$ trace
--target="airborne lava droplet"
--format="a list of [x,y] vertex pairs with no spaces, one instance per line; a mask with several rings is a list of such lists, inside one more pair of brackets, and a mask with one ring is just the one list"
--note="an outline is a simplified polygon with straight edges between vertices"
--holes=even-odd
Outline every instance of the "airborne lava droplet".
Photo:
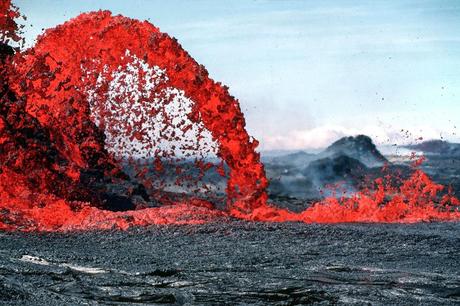
[[[230,95],[227,88],[209,78],[207,70],[200,65],[173,39],[148,22],[143,22],[101,11],[83,14],[55,28],[46,30],[33,48],[20,52],[9,47],[8,42],[20,40],[15,20],[20,14],[5,0],[0,6],[1,53],[0,150],[0,230],[44,231],[122,228],[158,224],[207,222],[225,216],[261,221],[344,222],[411,222],[433,220],[459,220],[458,200],[450,195],[439,196],[442,186],[433,183],[426,174],[417,169],[410,179],[395,188],[382,179],[376,181],[374,187],[346,199],[328,198],[299,214],[268,206],[266,190],[268,183],[259,155],[255,150],[258,144],[245,130],[245,120],[237,100]],[[203,178],[213,166],[219,175],[228,176],[225,199],[213,199],[209,192],[213,187],[203,182]],[[193,158],[196,175],[184,170],[182,162]],[[215,208],[213,201],[225,201],[227,209],[223,211]],[[178,197],[176,191],[185,187],[195,192]],[[213,164],[204,159],[211,156],[220,160]]]

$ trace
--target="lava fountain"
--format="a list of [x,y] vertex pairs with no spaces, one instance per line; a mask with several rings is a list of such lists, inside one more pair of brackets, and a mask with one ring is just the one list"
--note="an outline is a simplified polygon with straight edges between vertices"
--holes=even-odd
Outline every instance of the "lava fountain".
[[[113,15],[108,11],[85,13],[55,28],[46,30],[33,47],[24,51],[7,46],[11,41],[20,41],[19,28],[14,21],[20,14],[8,1],[4,1],[0,8],[1,51],[0,153],[0,230],[42,231],[124,228],[154,224],[183,224],[208,222],[226,216],[258,221],[345,222],[411,222],[435,220],[451,221],[460,219],[459,201],[450,194],[439,196],[444,186],[436,185],[420,170],[414,171],[412,177],[395,187],[384,178],[376,180],[373,186],[350,197],[340,199],[328,198],[300,213],[295,213],[268,205],[266,190],[268,183],[259,155],[255,150],[259,143],[245,131],[245,120],[237,100],[229,94],[228,88],[212,80],[203,66],[198,64],[176,41],[148,22]],[[225,199],[210,197],[212,186],[203,183],[203,178],[211,168],[226,178]],[[183,170],[183,161],[192,159],[196,170],[194,176]],[[193,193],[179,196],[177,191],[185,185]],[[217,201],[225,202],[226,208],[222,210],[215,207]],[[219,162],[209,162],[209,155]]]

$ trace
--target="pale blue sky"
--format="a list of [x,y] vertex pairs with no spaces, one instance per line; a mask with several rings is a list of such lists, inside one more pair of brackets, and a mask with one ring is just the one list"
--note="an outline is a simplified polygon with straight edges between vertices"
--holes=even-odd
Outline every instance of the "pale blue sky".
[[[112,0],[39,0],[13,0],[27,17],[26,38],[30,46],[41,29],[54,26],[85,11],[104,9],[133,18],[149,20],[163,31],[177,38],[182,45],[197,61],[206,66],[213,78],[229,86],[231,93],[238,98],[245,113],[249,132],[260,140],[262,149],[284,149],[321,147],[345,134],[368,133],[380,144],[404,143],[420,137],[449,139],[459,141],[460,117],[460,1],[425,0],[375,1],[314,1],[286,0],[232,1],[202,0],[198,1]],[[410,130],[409,138],[400,130]]]

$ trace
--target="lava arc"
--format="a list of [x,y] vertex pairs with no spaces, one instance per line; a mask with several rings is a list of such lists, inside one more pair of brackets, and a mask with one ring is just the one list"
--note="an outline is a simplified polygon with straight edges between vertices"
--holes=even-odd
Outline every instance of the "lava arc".
[[[266,188],[268,183],[259,153],[255,152],[258,142],[248,135],[239,102],[229,94],[228,88],[210,78],[204,66],[200,65],[172,38],[148,22],[113,15],[108,11],[85,13],[42,34],[32,48],[23,51],[10,47],[11,42],[19,41],[18,26],[13,20],[20,15],[8,0],[0,6],[1,53],[0,150],[0,230],[63,230],[108,228],[155,224],[207,222],[225,216],[257,221],[346,222],[410,222],[434,220],[460,220],[459,201],[452,194],[439,195],[443,187],[432,182],[428,176],[416,169],[411,177],[395,188],[384,178],[375,181],[373,186],[351,197],[339,199],[330,198],[314,205],[301,213],[295,213],[268,205]],[[181,173],[180,167],[165,167],[165,160],[180,161],[194,152],[203,157],[209,152],[219,157],[218,173],[225,175],[227,168],[226,210],[217,210],[212,202],[192,195],[180,199],[168,197],[160,176],[148,176],[152,168],[162,175],[167,171]],[[194,165],[199,169],[198,181],[213,164],[197,158]],[[130,174],[126,169],[126,163],[134,165]],[[145,160],[141,163],[136,162],[141,157]]]

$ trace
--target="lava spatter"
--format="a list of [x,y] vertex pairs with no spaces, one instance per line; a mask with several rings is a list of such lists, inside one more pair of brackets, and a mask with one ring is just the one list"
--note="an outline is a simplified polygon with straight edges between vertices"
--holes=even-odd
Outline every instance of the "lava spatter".
[[296,221],[310,223],[343,223],[347,222],[382,223],[406,223],[440,221],[460,221],[460,202],[451,192],[443,193],[445,187],[435,183],[422,171],[415,168],[413,174],[407,179],[395,185],[393,182],[395,178],[392,174],[374,180],[372,186],[365,188],[351,196],[338,198],[330,197],[314,204],[301,213],[293,213],[289,211],[272,207],[258,207],[250,214],[244,215],[234,211],[231,212],[234,216],[248,220],[277,222]]
[[[10,168],[4,163],[4,185],[12,186],[4,196],[5,202],[22,199],[24,208],[41,208],[42,213],[49,203],[15,195],[15,191],[24,188],[33,199],[37,194],[65,200],[72,212],[87,213],[88,206],[112,210],[126,210],[149,206],[153,200],[158,205],[175,203],[164,195],[165,184],[161,183],[162,172],[171,169],[164,164],[170,161],[179,162],[194,153],[199,152],[194,164],[199,171],[198,180],[213,165],[200,159],[208,151],[221,159],[217,171],[222,174],[222,161],[227,166],[229,175],[226,191],[228,205],[246,212],[265,203],[267,182],[259,156],[254,150],[257,144],[246,132],[244,119],[237,100],[230,96],[227,89],[209,78],[206,69],[194,61],[177,42],[150,24],[101,11],[82,15],[54,29],[47,30],[38,40],[35,47],[5,58],[3,84],[9,100],[3,103],[22,104],[20,113],[36,125],[37,130],[43,130],[48,147],[27,149],[27,153],[34,150],[45,158],[56,158],[40,166],[37,158],[38,183],[26,183],[30,176],[25,165],[16,167],[17,175],[24,178],[24,184],[6,174]],[[22,221],[27,219],[21,205],[5,205],[4,214],[8,218],[16,206]],[[193,207],[212,207],[210,203],[202,205],[205,201],[191,197],[187,202]],[[130,164],[134,181],[126,173],[122,160]],[[146,175],[145,171],[151,164],[159,175],[153,176]],[[5,154],[22,154],[12,146]],[[57,191],[52,188],[55,182],[65,182]],[[140,196],[142,204],[131,203],[132,198]],[[120,186],[127,190],[121,194],[112,191]],[[179,181],[189,178],[179,177]],[[45,230],[47,225],[41,222]]]
[[17,43],[23,42],[23,38],[21,36],[21,30],[23,26],[17,24],[15,20],[20,17],[26,18],[20,14],[19,10],[16,6],[12,5],[11,0],[3,0],[0,4],[0,42],[4,44]]
[[[245,130],[245,120],[237,100],[229,94],[228,88],[212,80],[203,66],[198,64],[176,41],[151,24],[102,11],[83,14],[55,28],[46,30],[33,47],[23,52],[10,48],[8,42],[21,40],[14,19],[20,14],[7,1],[2,3],[0,25],[3,43],[1,48],[0,157],[0,230],[74,230],[120,228],[158,224],[207,222],[226,216],[258,221],[345,222],[410,222],[436,220],[459,220],[458,200],[451,195],[439,196],[442,186],[435,184],[419,169],[409,179],[396,188],[383,179],[375,181],[375,186],[351,197],[339,199],[329,198],[298,214],[267,205],[266,189],[268,182],[259,155],[255,150],[258,144]],[[225,192],[227,209],[223,211],[216,209],[210,194],[211,187],[201,181],[213,166],[220,175],[228,176]],[[194,160],[195,175],[183,170],[184,160]],[[183,186],[194,192],[176,197]],[[209,155],[219,159],[217,163],[206,161]]]

